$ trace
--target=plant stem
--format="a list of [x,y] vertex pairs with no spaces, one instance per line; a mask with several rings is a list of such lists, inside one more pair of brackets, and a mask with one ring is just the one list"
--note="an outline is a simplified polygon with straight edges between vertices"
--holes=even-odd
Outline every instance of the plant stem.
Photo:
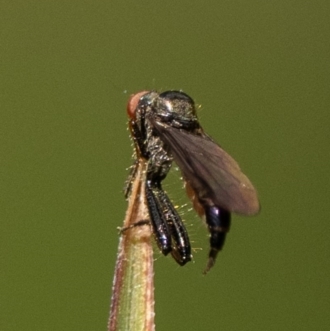
[[108,331],[155,331],[154,318],[154,283],[152,239],[152,233],[149,224],[133,225],[144,220],[148,220],[149,216],[145,198],[145,184],[146,162],[140,158],[132,184],[131,192],[128,202],[128,207],[119,243],[115,273],[113,283],[111,304]]

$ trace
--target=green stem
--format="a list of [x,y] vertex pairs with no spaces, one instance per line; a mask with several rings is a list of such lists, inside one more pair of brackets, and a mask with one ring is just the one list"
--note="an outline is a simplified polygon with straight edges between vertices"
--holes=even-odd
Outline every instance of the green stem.
[[138,221],[149,219],[145,198],[144,186],[145,178],[144,179],[146,166],[144,161],[140,160],[135,177],[132,183],[132,187],[122,233],[120,239],[113,283],[113,287],[108,331],[155,331],[154,318],[154,299],[153,264],[152,233],[149,225],[134,226]]

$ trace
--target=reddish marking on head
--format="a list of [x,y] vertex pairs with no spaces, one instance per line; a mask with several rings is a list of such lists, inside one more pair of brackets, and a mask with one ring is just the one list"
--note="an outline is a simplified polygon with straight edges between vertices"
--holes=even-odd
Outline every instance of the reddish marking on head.
[[139,101],[142,96],[150,92],[151,91],[142,91],[131,95],[129,100],[127,104],[127,112],[128,116],[132,119],[134,119],[136,115],[135,112]]

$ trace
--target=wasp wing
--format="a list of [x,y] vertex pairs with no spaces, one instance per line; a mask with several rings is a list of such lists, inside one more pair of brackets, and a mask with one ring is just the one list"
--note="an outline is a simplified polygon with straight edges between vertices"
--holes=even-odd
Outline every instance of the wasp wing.
[[236,161],[209,137],[206,135],[199,135],[165,125],[157,121],[153,121],[153,127],[170,150],[185,179],[190,185],[201,201],[208,201],[213,204],[223,208],[229,211],[247,215],[257,214],[260,208],[256,191],[250,181],[242,172]]

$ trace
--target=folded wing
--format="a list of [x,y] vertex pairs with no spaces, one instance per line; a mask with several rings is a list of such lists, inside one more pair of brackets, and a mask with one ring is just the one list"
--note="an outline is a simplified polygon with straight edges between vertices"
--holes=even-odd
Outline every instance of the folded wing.
[[260,208],[256,191],[250,181],[242,172],[237,162],[218,145],[207,136],[193,134],[183,130],[165,125],[156,121],[154,123],[154,129],[169,148],[186,181],[187,180],[199,198],[201,202],[208,201],[231,212],[247,215],[257,214]]

